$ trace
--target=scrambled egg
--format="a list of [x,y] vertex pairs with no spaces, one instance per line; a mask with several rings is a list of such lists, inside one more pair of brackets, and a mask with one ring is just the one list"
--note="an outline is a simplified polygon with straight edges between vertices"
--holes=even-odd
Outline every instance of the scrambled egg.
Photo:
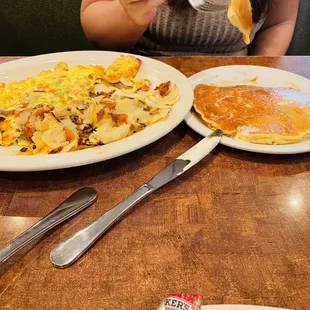
[[66,105],[69,100],[89,100],[89,91],[92,89],[95,82],[103,78],[104,72],[104,68],[100,66],[95,66],[91,65],[85,66],[76,66],[69,69],[67,63],[61,62],[55,67],[54,71],[49,70],[40,72],[36,77],[31,77],[21,81],[16,81],[8,83],[0,83],[0,112],[14,110],[27,107],[32,108],[40,104],[47,104],[55,107]]
[[133,56],[122,56],[117,59],[106,69],[98,65],[80,65],[69,68],[65,62],[58,63],[54,69],[40,72],[37,76],[28,78],[24,80],[5,83],[0,83],[0,145],[4,146],[17,145],[21,147],[20,153],[24,155],[62,153],[102,145],[124,138],[167,116],[172,106],[179,98],[177,87],[169,81],[155,87],[146,79],[135,79],[142,62]]
[[104,75],[105,80],[111,83],[115,83],[119,82],[122,78],[130,78],[136,75],[139,70],[140,66],[142,65],[142,61],[140,59],[132,57],[121,56],[121,57],[115,60],[107,69]]

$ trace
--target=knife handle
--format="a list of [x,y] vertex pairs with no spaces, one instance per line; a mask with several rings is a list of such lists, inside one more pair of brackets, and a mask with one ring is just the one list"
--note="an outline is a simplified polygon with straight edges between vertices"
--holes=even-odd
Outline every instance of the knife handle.
[[51,229],[69,218],[92,204],[96,201],[97,197],[97,193],[94,188],[89,187],[85,187],[75,192],[50,213],[32,226],[16,238],[2,248],[0,250],[0,265],[6,261],[15,254],[21,250],[33,241],[37,239],[42,236]]
[[81,230],[74,234],[51,251],[50,255],[50,259],[53,265],[58,268],[65,268],[70,266],[92,246],[99,238],[105,232],[123,215],[144,198],[156,190],[147,184],[143,184],[142,186],[113,208]]
[[188,170],[207,155],[213,149],[217,146],[221,139],[223,135],[223,131],[219,129],[218,129],[214,131],[208,136],[195,145],[176,159],[181,160],[190,160],[189,164],[183,169],[183,173],[184,172]]

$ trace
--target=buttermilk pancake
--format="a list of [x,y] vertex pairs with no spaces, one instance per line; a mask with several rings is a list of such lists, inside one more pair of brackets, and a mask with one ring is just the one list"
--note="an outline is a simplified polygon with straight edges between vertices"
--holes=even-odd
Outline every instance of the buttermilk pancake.
[[252,25],[252,9],[250,0],[230,0],[228,8],[228,14],[227,14],[229,21],[230,19],[231,24],[238,28],[239,30],[243,35],[244,40],[246,44],[250,44],[250,36]]
[[305,92],[290,88],[274,88],[250,86],[242,86],[222,87],[203,85],[197,85],[195,91],[194,108],[204,121],[209,128],[214,129],[222,129],[225,135],[248,141],[252,143],[269,144],[280,144],[297,143],[310,138],[310,93]]

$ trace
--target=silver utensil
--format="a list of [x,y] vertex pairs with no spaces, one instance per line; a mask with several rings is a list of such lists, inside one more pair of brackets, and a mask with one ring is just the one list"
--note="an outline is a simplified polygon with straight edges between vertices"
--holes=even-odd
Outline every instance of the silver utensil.
[[194,9],[198,11],[209,12],[213,12],[226,11],[228,8],[228,4],[218,4],[217,5],[216,0],[188,0],[190,4]]
[[69,266],[73,263],[94,244],[97,239],[105,232],[123,215],[144,198],[153,192],[182,174],[201,160],[213,150],[220,141],[223,134],[221,130],[216,130],[210,135],[202,140],[186,152],[180,156],[153,177],[146,183],[141,186],[124,200],[96,220],[61,243],[51,252],[50,257],[52,264],[56,267],[61,268],[65,268]]
[[30,244],[41,237],[50,230],[56,226],[89,206],[95,202],[97,198],[97,192],[92,187],[86,187],[79,190],[74,193],[63,202],[53,211],[43,218],[20,235],[2,248],[0,250],[0,266],[15,255],[24,248]]

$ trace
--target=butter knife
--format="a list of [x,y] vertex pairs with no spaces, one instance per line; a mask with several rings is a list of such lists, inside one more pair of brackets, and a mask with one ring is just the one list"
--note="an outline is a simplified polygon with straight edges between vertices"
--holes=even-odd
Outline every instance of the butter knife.
[[97,198],[97,193],[95,189],[90,187],[84,187],[75,192],[50,213],[2,248],[0,248],[0,274],[5,271],[23,255],[27,251],[46,233],[53,228],[89,206],[95,202]]
[[98,239],[105,232],[123,215],[139,202],[153,192],[182,174],[204,158],[207,155],[217,146],[220,141],[223,134],[221,130],[216,130],[210,135],[202,140],[190,149],[177,158],[170,164],[154,176],[146,183],[141,186],[124,200],[118,204],[113,208],[84,228],[73,235],[53,249],[50,255],[50,259],[53,265],[58,268],[65,268],[70,266],[90,248]]

